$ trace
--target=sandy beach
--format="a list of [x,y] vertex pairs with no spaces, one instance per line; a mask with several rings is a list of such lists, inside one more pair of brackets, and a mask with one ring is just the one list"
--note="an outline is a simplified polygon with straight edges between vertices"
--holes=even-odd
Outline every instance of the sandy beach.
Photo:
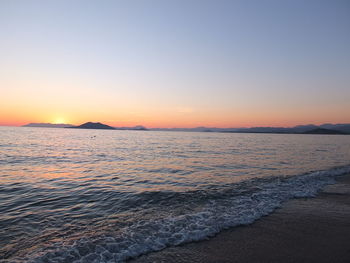
[[336,184],[328,186],[314,198],[293,199],[283,204],[283,206],[271,214],[258,220],[251,225],[238,227],[226,230],[214,237],[204,241],[186,244],[181,246],[167,248],[161,251],[142,256],[129,262],[135,263],[146,262],[214,262],[350,262],[350,175],[339,177]]

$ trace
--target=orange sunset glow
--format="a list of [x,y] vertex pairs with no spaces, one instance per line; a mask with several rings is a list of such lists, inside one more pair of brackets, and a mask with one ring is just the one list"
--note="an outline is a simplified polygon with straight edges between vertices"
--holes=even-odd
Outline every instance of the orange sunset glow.
[[[136,11],[143,19],[126,15],[115,9],[121,20],[106,21],[102,11],[76,12],[77,5],[66,11],[64,5],[58,4],[54,7],[67,13],[64,18],[52,13],[51,6],[9,5],[3,15],[6,26],[2,24],[2,31],[8,35],[0,44],[1,59],[0,64],[1,73],[0,84],[1,93],[0,116],[0,125],[20,126],[31,122],[80,124],[89,121],[98,121],[114,126],[125,126],[142,125],[148,127],[194,127],[198,126],[215,127],[290,126],[304,124],[345,123],[350,121],[349,61],[347,24],[337,20],[320,20],[316,17],[303,24],[304,20],[297,21],[287,17],[279,24],[271,24],[274,18],[254,9],[252,16],[243,18],[227,18],[229,22],[205,20],[198,26],[192,13],[184,13],[184,21],[179,21],[169,15],[173,22],[166,27],[158,21],[166,18],[170,7],[157,15],[149,15],[147,7],[140,7]],[[203,14],[212,12],[207,7],[203,5]],[[243,19],[246,23],[244,28],[237,23]],[[310,36],[309,32],[320,32]],[[336,26],[337,32],[330,29]],[[84,21],[84,25],[77,21]]]

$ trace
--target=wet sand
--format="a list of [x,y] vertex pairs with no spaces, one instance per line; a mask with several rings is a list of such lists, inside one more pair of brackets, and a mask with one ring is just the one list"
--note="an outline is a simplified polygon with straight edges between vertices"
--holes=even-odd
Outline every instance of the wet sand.
[[224,262],[327,262],[350,262],[350,175],[339,177],[336,184],[328,186],[314,198],[293,199],[283,204],[283,206],[271,214],[258,220],[251,225],[238,227],[226,230],[208,240],[186,244],[181,246],[168,248],[158,252],[151,253],[129,261],[133,263],[148,262],[201,262],[205,263]]

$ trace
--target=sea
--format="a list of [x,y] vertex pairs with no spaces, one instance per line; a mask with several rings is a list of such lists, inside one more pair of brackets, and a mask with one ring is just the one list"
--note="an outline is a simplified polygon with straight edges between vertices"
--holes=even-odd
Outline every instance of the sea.
[[350,173],[350,136],[344,135],[258,134],[195,132],[93,130],[56,128],[0,127],[0,262],[77,262],[123,262],[141,255],[160,250],[167,247],[210,238],[226,228],[249,224],[272,212],[286,201],[293,198],[312,197],[326,185],[334,183],[337,177]]

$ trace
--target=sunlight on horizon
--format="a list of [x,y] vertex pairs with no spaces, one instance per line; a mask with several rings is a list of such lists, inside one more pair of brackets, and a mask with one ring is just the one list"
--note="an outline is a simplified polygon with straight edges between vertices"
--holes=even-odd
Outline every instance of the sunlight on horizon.
[[66,120],[64,118],[60,117],[53,120],[55,121],[51,122],[54,124],[67,124]]

